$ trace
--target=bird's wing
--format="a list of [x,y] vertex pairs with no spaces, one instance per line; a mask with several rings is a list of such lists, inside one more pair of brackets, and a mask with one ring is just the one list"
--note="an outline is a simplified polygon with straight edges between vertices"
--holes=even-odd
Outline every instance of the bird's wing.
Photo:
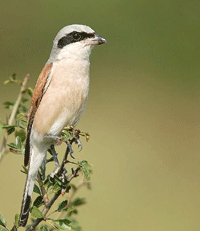
[[28,123],[27,130],[26,144],[25,149],[25,153],[24,164],[26,167],[29,163],[30,155],[30,137],[32,126],[34,119],[34,117],[36,113],[42,99],[49,85],[51,77],[51,72],[53,64],[51,63],[47,65],[45,65],[45,66],[41,72],[37,81],[34,91],[32,99],[31,106]]

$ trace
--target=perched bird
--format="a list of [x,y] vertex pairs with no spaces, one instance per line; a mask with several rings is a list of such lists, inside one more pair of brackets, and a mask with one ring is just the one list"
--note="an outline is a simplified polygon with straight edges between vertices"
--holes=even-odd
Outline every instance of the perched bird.
[[106,43],[105,39],[97,34],[89,26],[74,24],[65,27],[60,30],[53,41],[53,46],[48,60],[40,74],[36,84],[31,104],[30,112],[27,130],[24,165],[29,167],[24,192],[19,222],[19,226],[25,226],[28,219],[34,183],[39,169],[46,159],[46,153],[50,146],[56,142],[54,137],[56,137],[60,135],[63,128],[68,125],[75,126],[84,112],[89,92],[89,72],[90,62],[89,58],[94,45],[100,45]]

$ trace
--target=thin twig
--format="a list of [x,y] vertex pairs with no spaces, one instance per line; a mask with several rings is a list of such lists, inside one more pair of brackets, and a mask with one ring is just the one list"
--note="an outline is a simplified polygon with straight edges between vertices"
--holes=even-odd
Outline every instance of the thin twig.
[[[24,79],[21,85],[20,91],[17,99],[14,105],[13,109],[11,113],[8,121],[8,125],[12,125],[15,119],[16,114],[23,95],[23,90],[24,92],[25,88],[30,76],[31,75],[27,74]],[[6,151],[6,146],[8,137],[7,132],[5,129],[5,136],[4,134],[2,145],[0,151],[0,161],[2,160],[3,156],[3,155]]]
[[[82,178],[75,187],[71,187],[71,191],[70,189],[71,192],[69,196],[67,201],[67,205],[65,207],[66,210],[71,204],[71,202],[74,196],[78,189],[83,186],[89,184],[85,179],[84,175],[83,174]],[[59,212],[59,215],[57,219],[60,219],[62,216],[64,212],[63,210],[60,214]]]
[[46,206],[49,202],[48,194],[47,193],[44,187],[41,174],[40,173],[39,171],[37,176],[38,180],[38,181],[40,188],[43,198],[45,204]]

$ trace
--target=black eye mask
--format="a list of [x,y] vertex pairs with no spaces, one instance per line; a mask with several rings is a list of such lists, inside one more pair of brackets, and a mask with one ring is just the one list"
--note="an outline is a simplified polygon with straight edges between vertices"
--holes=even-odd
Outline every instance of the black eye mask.
[[85,39],[94,37],[95,36],[94,33],[78,32],[74,31],[61,38],[58,42],[57,47],[60,48],[60,49],[69,44],[81,41],[81,40],[85,40]]

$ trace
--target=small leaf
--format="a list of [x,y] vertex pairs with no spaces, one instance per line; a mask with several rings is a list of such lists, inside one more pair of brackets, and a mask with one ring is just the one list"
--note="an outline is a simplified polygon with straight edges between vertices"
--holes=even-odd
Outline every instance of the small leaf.
[[16,214],[15,217],[15,225],[18,229],[19,216],[19,214]]
[[0,216],[0,225],[4,226],[5,228],[7,224],[7,222],[3,215],[1,213]]
[[28,99],[24,97],[23,96],[21,100],[22,102],[23,103],[24,103],[28,101]]
[[46,225],[41,225],[40,227],[40,231],[49,231],[49,227]]
[[63,141],[65,141],[69,138],[73,138],[73,134],[70,132],[66,130],[62,130],[61,139]]
[[57,227],[59,229],[65,230],[69,230],[72,228],[68,225],[72,222],[70,220],[66,219],[61,219],[57,220],[53,220],[53,222]]
[[77,206],[79,206],[85,204],[86,202],[85,198],[79,198],[79,197],[75,199],[72,203],[72,205]]
[[33,206],[30,212],[31,212],[31,215],[36,218],[43,218],[42,212],[35,206]]
[[24,106],[20,104],[19,107],[19,111],[25,113],[28,111],[27,107]]
[[61,202],[57,210],[55,211],[62,211],[66,206],[68,202],[68,200],[65,200]]
[[61,187],[62,186],[58,185],[58,183],[55,183],[53,187],[54,193],[58,193],[61,189]]
[[34,206],[38,208],[44,204],[43,197],[41,195],[37,197],[33,203],[33,207]]
[[12,142],[9,144],[7,144],[8,146],[14,149],[17,149],[17,147],[16,143],[12,143]]
[[[78,221],[74,218],[70,217],[69,221],[70,220],[71,221],[70,225],[73,230],[78,231],[82,231],[82,229],[79,225],[78,227]],[[66,216],[66,218],[67,218],[67,217]]]
[[25,93],[23,94],[27,93],[31,98],[33,94],[33,89],[30,87],[26,89],[21,93]]
[[27,127],[28,123],[26,120],[21,120],[21,126],[25,128]]
[[27,174],[28,172],[28,168],[24,166],[22,166],[23,170],[20,170],[21,172]]
[[16,73],[13,73],[11,77],[13,80],[16,80]]
[[3,226],[0,225],[0,231],[8,231],[8,229]]
[[33,190],[34,192],[39,194],[40,196],[41,194],[41,193],[39,188],[35,183],[34,186]]
[[5,128],[7,131],[8,135],[12,134],[15,130],[15,126],[8,125],[4,125],[3,128]]
[[18,137],[16,136],[20,137],[22,142],[26,139],[26,134],[25,130],[21,129],[17,131],[15,131],[15,137]]
[[6,107],[5,108],[9,109],[13,109],[14,105],[14,103],[9,101],[7,101],[2,104]]
[[75,206],[72,206],[68,208],[67,213],[68,211],[68,216],[71,216],[73,214],[78,214],[78,210],[73,207]]
[[4,85],[6,85],[10,83],[12,81],[8,80],[5,80],[4,83]]
[[85,160],[79,162],[78,163],[82,168],[83,173],[86,179],[89,180],[90,180],[90,176],[92,173],[91,167],[93,167]]

